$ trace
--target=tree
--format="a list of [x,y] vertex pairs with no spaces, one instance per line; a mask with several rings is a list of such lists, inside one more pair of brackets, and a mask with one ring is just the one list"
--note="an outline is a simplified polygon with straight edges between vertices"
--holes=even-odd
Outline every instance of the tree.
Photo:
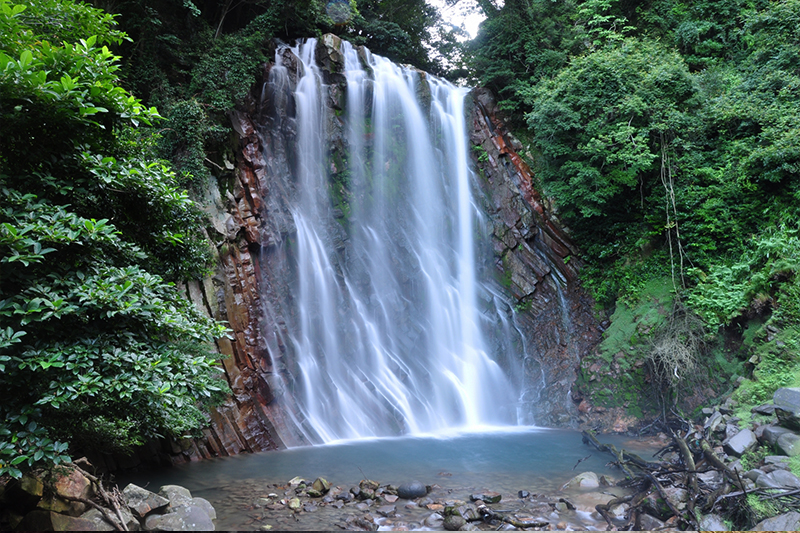
[[206,318],[180,294],[173,282],[202,275],[209,264],[209,250],[201,232],[201,216],[165,162],[149,158],[153,148],[137,133],[137,125],[152,123],[160,118],[155,108],[148,109],[117,84],[118,59],[106,47],[125,38],[109,14],[70,0],[38,0],[21,4],[0,0],[0,289],[0,472],[20,476],[20,467],[66,460],[67,447],[125,451],[149,438],[166,435],[179,436],[200,426],[204,421],[200,403],[217,400],[223,391],[209,343],[226,332],[222,325]]

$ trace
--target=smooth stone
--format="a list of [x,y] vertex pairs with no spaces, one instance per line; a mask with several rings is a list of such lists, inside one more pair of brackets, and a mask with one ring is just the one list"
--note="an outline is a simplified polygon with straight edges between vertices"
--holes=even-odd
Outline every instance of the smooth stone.
[[521,490],[518,493],[518,497],[524,499],[529,497],[530,495],[529,491]]
[[589,489],[598,488],[600,485],[597,474],[593,472],[584,472],[579,474],[566,483],[562,488],[576,488]]
[[764,459],[765,464],[770,464],[778,466],[781,468],[788,469],[788,463],[789,457],[782,455],[775,455],[773,456],[766,456]]
[[295,497],[288,501],[288,507],[293,510],[298,510],[301,508],[302,504],[300,500],[300,499]]
[[433,528],[437,528],[442,527],[444,518],[441,514],[437,513],[433,513],[424,520],[424,524],[428,527]]
[[146,529],[150,531],[214,531],[215,527],[211,519],[203,508],[188,504],[184,504],[175,508],[172,512],[162,515],[152,515],[147,518],[145,522]]
[[777,440],[775,446],[783,453],[790,457],[800,455],[800,436],[794,433],[788,432],[781,435]]
[[758,523],[751,531],[796,531],[800,530],[800,513],[796,512],[790,512],[778,516],[769,518]]
[[700,530],[707,531],[730,531],[730,528],[725,524],[723,519],[721,516],[714,514],[703,515],[699,522]]
[[395,495],[391,494],[386,494],[382,495],[382,497],[386,502],[391,503],[395,503],[398,499],[399,497]]
[[303,511],[308,513],[312,513],[316,511],[318,509],[316,505],[310,502],[303,505]]
[[666,526],[665,522],[662,521],[650,515],[644,513],[640,515],[640,524],[643,531],[649,531],[660,530]]
[[397,494],[400,498],[407,499],[413,499],[427,495],[427,489],[425,485],[418,481],[413,481],[411,482],[402,484],[398,487]]

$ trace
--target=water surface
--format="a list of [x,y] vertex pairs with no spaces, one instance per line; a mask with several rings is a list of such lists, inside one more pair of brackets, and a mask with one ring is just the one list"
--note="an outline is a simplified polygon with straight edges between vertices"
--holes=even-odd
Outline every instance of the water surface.
[[[277,529],[332,529],[348,511],[322,508],[313,513],[299,513],[297,522],[288,511],[280,513],[281,520],[256,520],[258,512],[253,510],[253,501],[270,493],[285,494],[273,485],[284,485],[296,475],[311,480],[322,476],[335,485],[350,487],[367,478],[386,484],[398,485],[407,481],[418,480],[428,485],[438,484],[451,498],[468,500],[471,493],[477,490],[492,490],[503,494],[503,502],[518,501],[516,494],[520,489],[535,494],[556,494],[564,483],[580,472],[591,471],[617,479],[621,478],[620,471],[606,465],[611,457],[583,444],[581,434],[575,431],[533,428],[516,428],[487,432],[361,440],[222,458],[178,466],[165,470],[134,476],[127,480],[157,490],[162,484],[177,484],[187,487],[193,495],[207,498],[217,509],[217,530],[256,529],[267,523]],[[618,437],[602,437],[605,441],[646,456],[646,445]],[[405,519],[422,521],[430,512],[421,509],[408,515]],[[582,530],[594,523],[587,516]],[[402,512],[405,501],[399,500],[397,506]]]

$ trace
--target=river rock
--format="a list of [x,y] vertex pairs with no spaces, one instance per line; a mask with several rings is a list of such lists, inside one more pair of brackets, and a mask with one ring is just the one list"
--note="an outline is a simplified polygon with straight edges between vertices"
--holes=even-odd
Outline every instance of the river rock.
[[531,494],[527,491],[525,490],[522,490],[518,491],[518,497],[522,499],[525,499],[529,497],[530,495]]
[[787,432],[779,436],[775,445],[780,451],[790,457],[800,455],[800,435],[791,432]]
[[302,504],[299,498],[295,497],[295,498],[290,499],[288,503],[288,507],[292,510],[296,511],[300,509],[302,505]]
[[492,491],[484,491],[472,494],[470,498],[473,501],[483,501],[484,503],[491,504],[497,503],[501,501],[502,497],[500,493]]
[[650,531],[659,530],[665,527],[666,523],[648,514],[644,513],[640,515],[640,523],[642,531]]
[[331,485],[326,479],[319,477],[314,482],[312,485],[312,489],[322,494],[326,494],[330,489]]
[[700,530],[707,531],[730,531],[730,529],[725,523],[722,517],[718,515],[714,514],[703,515],[699,522]]
[[[93,508],[80,516],[81,519],[90,521],[95,529],[89,529],[96,531],[111,531],[116,529],[105,517],[99,510]],[[139,520],[135,518],[133,513],[124,509],[119,509],[121,514],[129,531],[139,531],[141,528]],[[78,524],[71,524],[71,530],[77,530]],[[115,512],[111,514],[116,517]]]
[[793,429],[800,430],[800,388],[780,388],[773,394],[773,402],[775,405],[775,413],[781,426]]
[[396,512],[396,507],[393,505],[385,505],[380,507],[375,511],[380,515],[386,517],[393,516]]
[[757,444],[757,440],[755,434],[749,429],[743,429],[731,438],[725,441],[724,446],[725,451],[729,454],[737,457],[741,457],[746,452],[754,448]]
[[131,483],[126,486],[122,492],[123,498],[126,504],[136,516],[144,519],[148,514],[166,509],[170,505],[170,500],[136,485]]
[[770,416],[774,415],[775,411],[775,406],[772,404],[763,404],[765,405],[756,406],[751,408],[751,412],[755,414],[765,415],[766,416]]
[[565,484],[562,488],[572,488],[591,489],[598,488],[600,485],[598,477],[595,472],[583,472],[573,478]]
[[467,522],[462,516],[458,515],[449,515],[444,518],[443,523],[445,530],[452,531],[457,531],[467,523]]
[[[101,519],[97,520],[88,519],[83,517],[74,517],[50,511],[40,510],[36,510],[26,514],[22,521],[18,524],[15,530],[20,531],[113,531],[116,529],[108,523]],[[138,530],[138,521],[136,524]]]
[[751,531],[800,531],[800,513],[796,512],[790,512],[775,517],[769,518],[758,523]]
[[398,487],[397,494],[400,498],[409,499],[413,499],[427,495],[427,489],[425,485],[418,481],[413,481],[411,482],[402,484]]
[[443,527],[444,518],[441,514],[437,513],[433,513],[424,520],[424,524],[428,527],[436,529]]

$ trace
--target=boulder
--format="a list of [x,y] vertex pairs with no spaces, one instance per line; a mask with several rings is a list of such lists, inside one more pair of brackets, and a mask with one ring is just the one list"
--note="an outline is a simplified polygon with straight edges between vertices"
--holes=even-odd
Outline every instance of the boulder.
[[151,513],[165,510],[170,505],[170,500],[131,483],[126,486],[122,492],[123,498],[126,504],[136,516],[143,518]]
[[600,485],[598,477],[595,472],[583,472],[573,478],[565,484],[562,488],[572,488],[591,489],[598,488]]
[[189,490],[183,487],[175,485],[165,485],[160,488],[158,495],[161,496],[169,501],[169,508],[172,509],[182,505],[190,503],[192,499],[192,496]]
[[800,455],[800,436],[792,432],[788,432],[779,436],[775,445],[780,451],[790,457]]
[[762,442],[770,445],[771,446],[775,446],[780,436],[786,433],[792,433],[789,429],[778,426],[771,425],[765,427],[762,433]]
[[730,529],[725,523],[722,517],[718,515],[714,514],[703,515],[699,522],[700,530],[705,531],[730,531]]
[[195,497],[191,499],[190,505],[202,508],[206,513],[210,519],[215,520],[217,516],[215,509],[209,501],[203,498],[199,497]]
[[754,448],[757,444],[757,439],[754,433],[749,429],[743,429],[731,438],[725,441],[724,446],[726,453],[737,457],[741,457],[746,452]]
[[55,492],[59,496],[66,499],[87,498],[91,498],[94,494],[91,482],[76,468],[72,468],[68,475],[62,475],[57,478],[54,485]]
[[781,488],[783,487],[796,489],[800,489],[800,478],[785,470],[779,470],[781,469],[761,475],[756,479],[756,486],[764,488]]
[[718,471],[714,470],[709,472],[699,473],[697,475],[698,480],[705,484],[712,491],[717,489],[722,486],[724,480],[722,474]]
[[187,504],[183,504],[176,507],[169,513],[161,515],[150,515],[145,522],[145,526],[148,531],[214,531],[215,527],[211,519],[203,508]]
[[418,481],[413,481],[411,482],[402,484],[398,487],[397,494],[400,498],[409,499],[413,499],[427,495],[427,489],[425,485]]
[[796,512],[790,512],[770,518],[758,523],[751,531],[800,531],[800,513]]
[[775,413],[778,419],[779,425],[787,428],[800,430],[800,388],[780,388],[773,394],[773,402],[775,406]]

